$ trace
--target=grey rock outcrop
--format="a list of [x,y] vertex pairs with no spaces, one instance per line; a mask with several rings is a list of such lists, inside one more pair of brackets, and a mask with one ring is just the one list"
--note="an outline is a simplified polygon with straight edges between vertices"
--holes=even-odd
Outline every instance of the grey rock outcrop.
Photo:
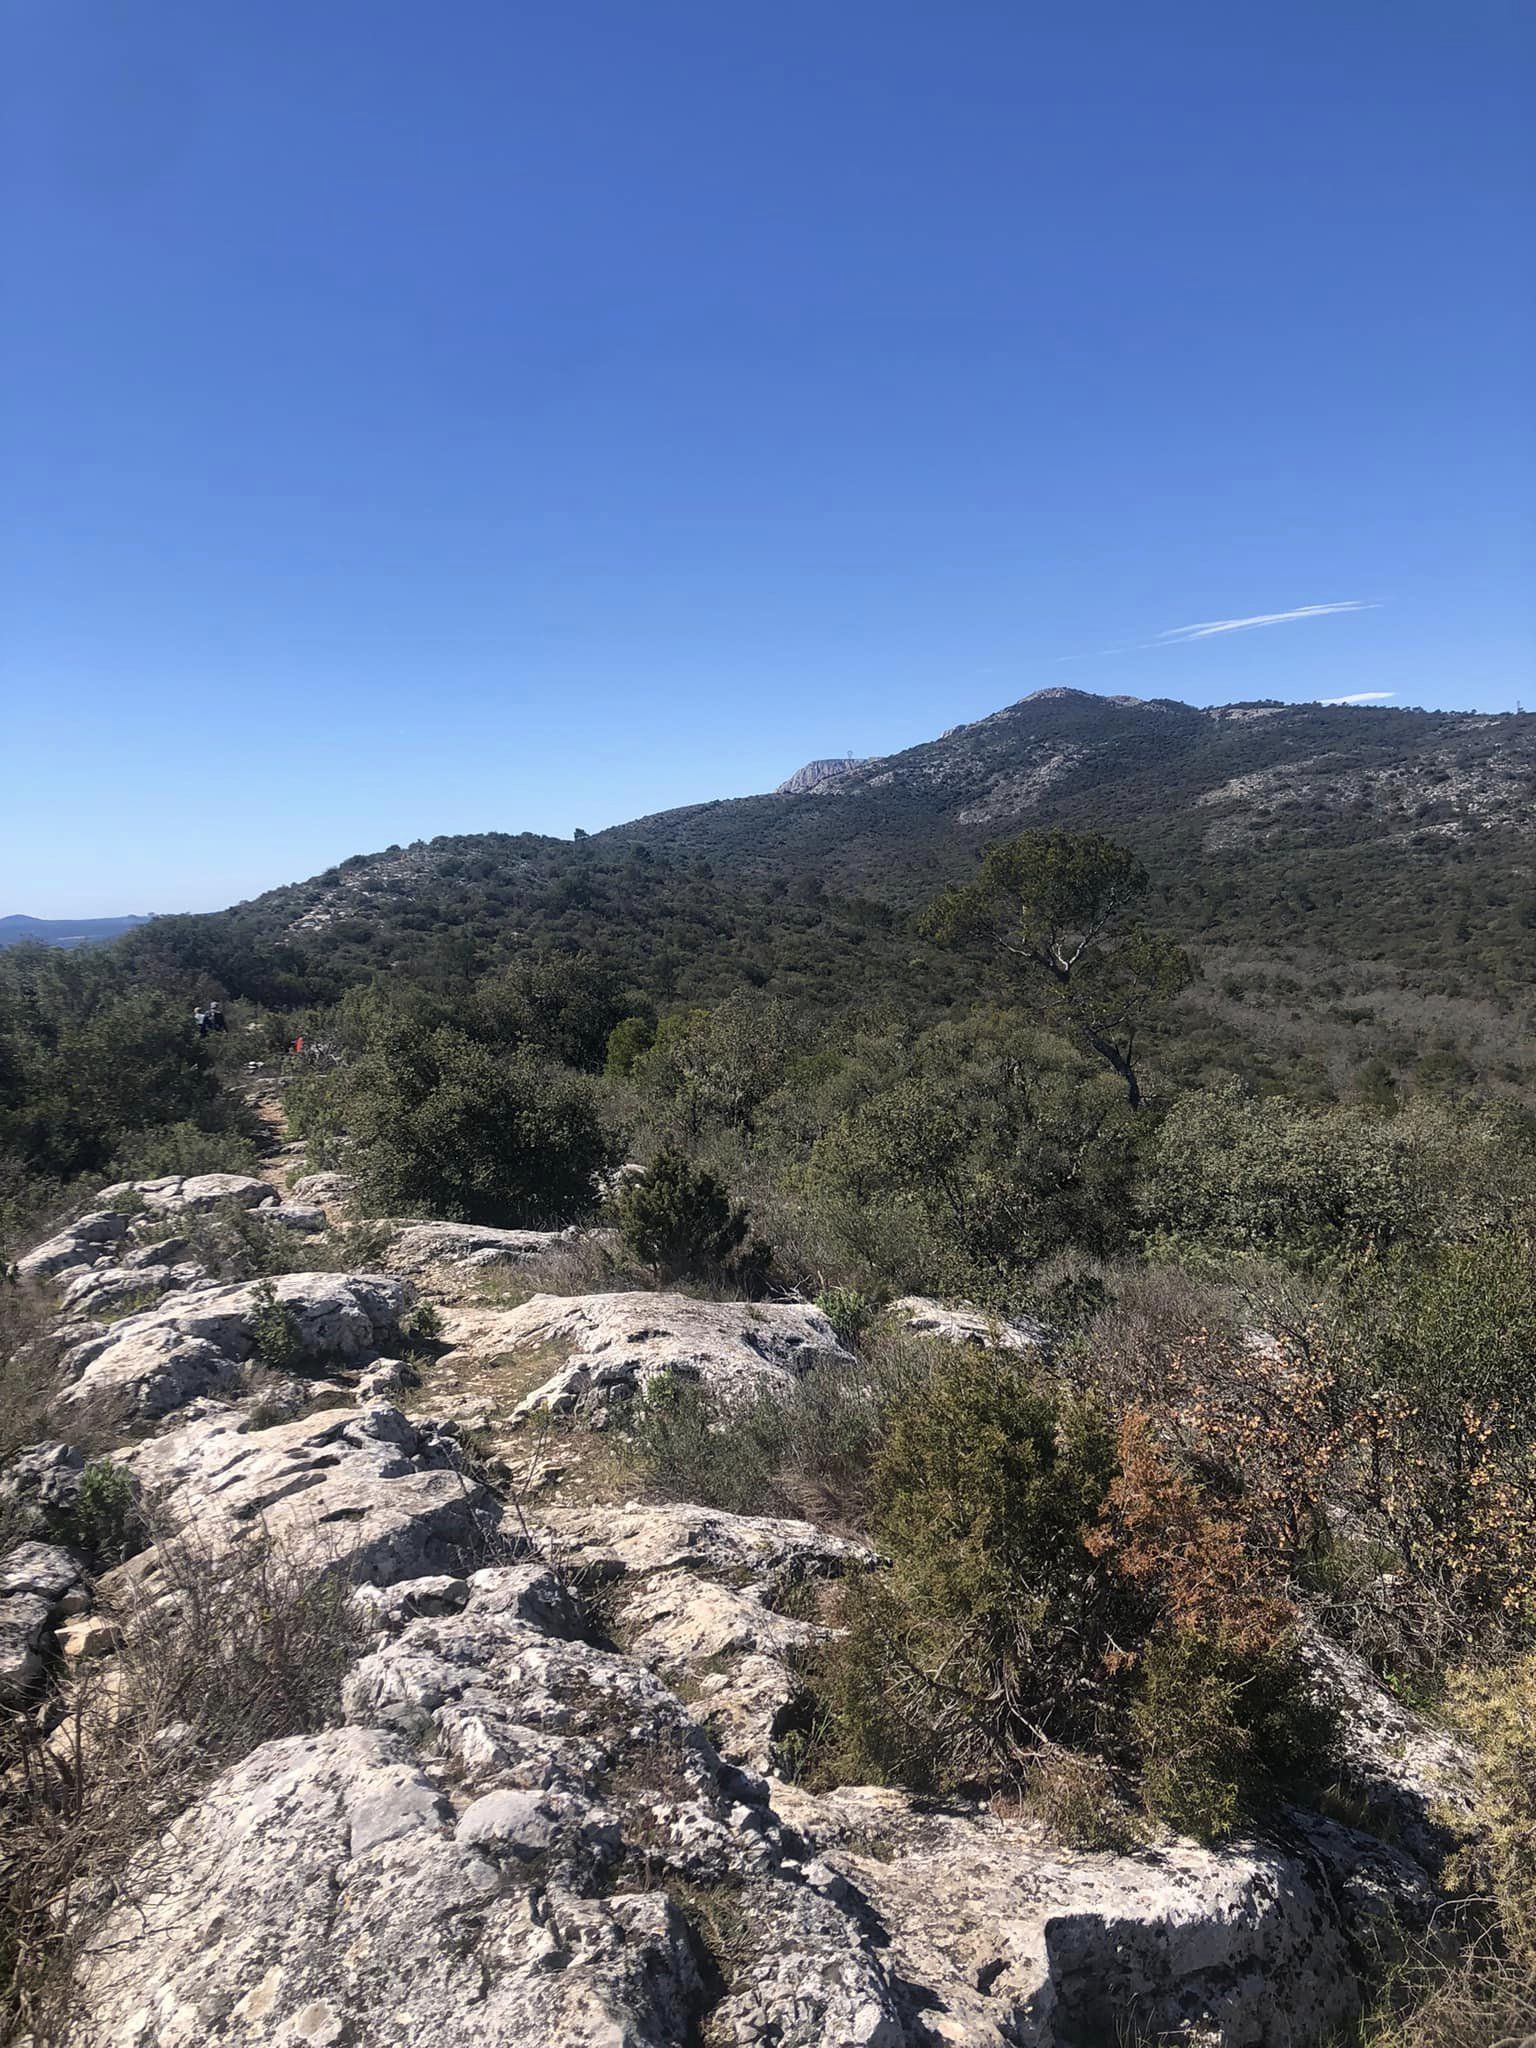
[[[414,1425],[393,1407],[327,1409],[269,1429],[251,1430],[241,1409],[211,1403],[176,1429],[118,1453],[118,1459],[153,1508],[157,1527],[168,1537],[191,1531],[202,1548],[216,1554],[255,1528],[264,1532],[285,1557],[363,1584],[383,1585],[432,1573],[454,1572],[479,1555],[496,1518],[495,1503],[461,1471],[457,1441],[428,1425]],[[152,1590],[159,1562],[151,1550],[119,1569],[140,1591]]]
[[722,1756],[757,1772],[773,1768],[776,1744],[805,1693],[795,1659],[830,1635],[822,1623],[780,1612],[775,1603],[808,1581],[828,1581],[875,1566],[875,1552],[796,1520],[725,1515],[692,1506],[630,1506],[595,1513],[549,1513],[546,1533],[551,1555],[582,1582],[614,1585],[610,1612],[628,1654],[673,1684],[684,1683]]
[[857,759],[850,757],[817,758],[802,766],[776,788],[773,794],[781,796],[806,794],[816,791],[822,791],[869,764],[868,759]]
[[1430,1726],[1385,1690],[1365,1661],[1312,1629],[1303,1636],[1302,1651],[1320,1692],[1335,1708],[1338,1718],[1336,1766],[1341,1786],[1370,1826],[1401,1845],[1430,1872],[1437,1872],[1453,1842],[1454,1829],[1446,1823],[1471,1816],[1477,1793],[1476,1765],[1470,1747],[1452,1732]]
[[94,1266],[70,1279],[61,1298],[62,1309],[71,1316],[98,1317],[122,1313],[125,1307],[149,1305],[146,1298],[184,1290],[208,1279],[206,1269],[193,1260],[174,1264],[163,1262]]
[[[634,1658],[593,1647],[562,1578],[534,1558],[366,1596],[381,1636],[345,1682],[346,1728],[267,1744],[221,1777],[128,1871],[123,1904],[87,1928],[66,2048],[191,2048],[202,2041],[365,2048],[672,2048],[697,2037],[723,2048],[1076,2048],[1136,2035],[1211,2048],[1296,2048],[1348,2025],[1361,2006],[1350,1914],[1424,1910],[1429,1889],[1406,1858],[1325,1822],[1300,1835],[1206,1850],[1172,1841],[1130,1857],[1062,1851],[1029,1824],[960,1805],[926,1809],[900,1793],[857,1787],[818,1797],[723,1764],[696,1715]],[[739,1532],[746,1553],[776,1555],[783,1544],[759,1530]],[[708,1962],[727,1929],[729,1982]]]
[[[780,1818],[816,1844],[822,1862],[863,1895],[889,1936],[888,1967],[923,1991],[928,2038],[961,2048],[1071,2048],[1129,2038],[1221,2044],[1221,2048],[1284,2048],[1326,2040],[1357,2017],[1362,2002],[1348,1923],[1339,1908],[1340,1872],[1319,1866],[1315,1844],[1293,1847],[1255,1842],[1208,1850],[1176,1841],[1134,1856],[1076,1853],[1051,1845],[1026,1825],[978,1810],[920,1811],[906,1795],[865,1787],[815,1797],[788,1786],[775,1789]],[[1368,1869],[1408,1918],[1424,1918],[1432,1895],[1421,1871],[1396,1853],[1340,1828],[1330,1846],[1348,1868]]]
[[0,1504],[5,1510],[7,1524],[18,1531],[41,1532],[52,1518],[71,1513],[77,1503],[85,1460],[79,1449],[61,1442],[46,1442],[27,1446],[13,1456],[0,1475]]
[[1044,1325],[1022,1316],[1006,1319],[988,1314],[967,1303],[947,1304],[926,1297],[910,1296],[891,1301],[886,1313],[914,1335],[932,1337],[952,1344],[1024,1352],[1043,1352],[1049,1348],[1050,1338]]
[[646,1293],[614,1293],[570,1297],[542,1294],[498,1317],[486,1340],[498,1349],[549,1348],[565,1355],[562,1369],[518,1404],[518,1417],[544,1410],[554,1414],[596,1413],[611,1401],[628,1397],[665,1372],[698,1381],[725,1402],[763,1389],[782,1390],[811,1366],[856,1367],[825,1316],[811,1305],[697,1301],[681,1296]]
[[100,1191],[95,1209],[17,1260],[18,1276],[29,1283],[94,1265],[109,1250],[130,1239],[137,1215],[160,1219],[179,1210],[204,1211],[230,1201],[248,1209],[278,1198],[278,1190],[270,1183],[249,1175],[207,1174],[118,1183]]
[[[127,1317],[70,1350],[61,1364],[66,1383],[59,1398],[63,1408],[86,1406],[126,1418],[159,1418],[196,1398],[231,1392],[239,1387],[242,1367],[254,1354],[263,1299],[259,1284],[209,1287],[174,1297]],[[397,1338],[400,1317],[410,1297],[409,1283],[385,1275],[285,1274],[271,1283],[276,1300],[288,1312],[291,1340],[302,1357],[355,1363],[372,1356]]]
[[12,1549],[0,1562],[0,1706],[15,1707],[25,1704],[41,1684],[50,1638],[65,1614],[66,1601],[82,1582],[82,1565],[69,1550],[30,1540]]
[[[462,1613],[417,1619],[357,1667],[346,1689],[353,1727],[267,1744],[222,1777],[128,1873],[129,1906],[109,1914],[87,1934],[67,2048],[190,2048],[205,2041],[348,2044],[348,2048],[678,2048],[705,2017],[722,2048],[897,2048],[907,2037],[897,2002],[855,1912],[816,1888],[785,1853],[763,1794],[724,1769],[679,1702],[638,1666],[546,1628],[569,1623],[568,1603],[547,1569],[528,1564],[477,1573]],[[742,1925],[730,1991],[706,1982],[703,1944],[685,1916],[687,1901],[728,1898]]]
[[291,1202],[274,1202],[262,1204],[256,1214],[265,1222],[304,1234],[318,1233],[327,1227],[324,1209],[316,1205]]
[[423,1222],[398,1225],[391,1246],[391,1262],[412,1271],[437,1263],[463,1263],[473,1258],[477,1264],[505,1263],[522,1265],[573,1243],[581,1234],[575,1229],[547,1231],[513,1229],[448,1222]]
[[126,1239],[132,1218],[124,1212],[105,1209],[83,1216],[18,1259],[15,1264],[18,1277],[26,1283],[49,1279],[63,1272],[85,1268],[95,1263],[110,1248]]
[[130,1873],[134,1910],[109,1917],[86,1945],[67,2048],[199,2048],[211,2040],[289,2048],[399,2048],[429,2041],[436,2048],[665,2048],[684,2039],[701,1991],[682,1916],[661,1892],[588,1896],[523,1876],[509,1842],[455,1838],[449,1801],[400,1736],[369,1728],[346,1728],[266,1745],[225,1776]]
[[868,1568],[876,1555],[863,1544],[836,1536],[800,1519],[737,1515],[686,1503],[629,1504],[592,1510],[551,1508],[542,1514],[539,1525],[553,1555],[565,1570],[600,1579],[682,1573],[743,1583],[748,1579],[781,1587],[812,1577],[833,1577]]
[[316,1204],[325,1209],[349,1206],[355,1197],[355,1182],[353,1177],[343,1172],[333,1170],[316,1172],[296,1179],[291,1183],[290,1196],[301,1202]]
[[156,1216],[183,1209],[198,1211],[211,1209],[226,1201],[253,1209],[266,1201],[279,1198],[279,1190],[271,1183],[254,1176],[226,1173],[208,1173],[190,1176],[168,1176],[114,1184],[100,1192],[96,1199],[106,1208],[132,1199],[148,1213]]

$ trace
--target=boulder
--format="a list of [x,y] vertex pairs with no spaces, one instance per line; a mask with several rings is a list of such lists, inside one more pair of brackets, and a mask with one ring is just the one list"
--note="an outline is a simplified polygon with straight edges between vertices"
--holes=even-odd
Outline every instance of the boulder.
[[[817,1797],[788,1786],[775,1789],[776,1808],[830,1870],[864,1897],[889,1938],[888,1966],[897,1977],[922,1989],[927,2039],[957,2048],[1078,2048],[1125,2039],[1221,2044],[1221,2048],[1289,2048],[1331,2040],[1360,2014],[1362,1991],[1335,1873],[1318,1865],[1314,1844],[1246,1842],[1209,1849],[1174,1840],[1131,1856],[1064,1851],[1021,1822],[958,1806],[925,1810],[903,1793],[864,1787]],[[1336,1850],[1373,1869],[1406,1918],[1423,1921],[1432,1896],[1421,1870],[1393,1852],[1340,1828]]]
[[143,1244],[135,1244],[129,1249],[120,1249],[116,1255],[119,1266],[133,1271],[157,1266],[172,1266],[184,1263],[189,1259],[193,1248],[190,1238],[178,1235]]
[[553,1511],[538,1532],[553,1557],[582,1582],[622,1582],[611,1598],[612,1624],[631,1655],[673,1684],[686,1684],[722,1756],[755,1772],[773,1768],[776,1744],[801,1702],[805,1689],[795,1667],[798,1656],[829,1636],[826,1625],[778,1612],[774,1604],[792,1584],[871,1568],[878,1561],[871,1550],[794,1520],[729,1515],[690,1506],[629,1506],[595,1513]]
[[[383,1585],[432,1573],[455,1572],[479,1557],[498,1513],[494,1501],[461,1470],[457,1443],[430,1425],[413,1425],[394,1407],[326,1409],[275,1427],[249,1431],[242,1409],[213,1403],[169,1432],[116,1454],[152,1508],[157,1529],[168,1537],[192,1530],[201,1547],[216,1554],[254,1528],[264,1531],[283,1555],[364,1584]],[[152,1590],[160,1565],[154,1550],[134,1559],[103,1583],[115,1590]]]
[[310,1360],[354,1363],[372,1356],[398,1335],[399,1320],[410,1298],[409,1284],[385,1275],[284,1274],[272,1282],[210,1287],[174,1297],[125,1318],[68,1352],[61,1364],[67,1383],[59,1399],[64,1407],[89,1405],[127,1419],[151,1419],[165,1415],[198,1397],[235,1391],[241,1382],[241,1367],[254,1355],[266,1284],[290,1314],[292,1339],[300,1355]]
[[190,1176],[168,1176],[116,1184],[102,1191],[97,1200],[105,1206],[134,1199],[139,1210],[156,1216],[182,1209],[206,1210],[228,1201],[252,1209],[279,1194],[273,1183],[245,1174],[209,1173]]
[[1335,1764],[1340,1788],[1367,1827],[1402,1845],[1425,1868],[1435,1873],[1454,1844],[1455,1822],[1471,1817],[1477,1799],[1477,1768],[1471,1748],[1453,1733],[1430,1725],[1386,1691],[1364,1660],[1311,1629],[1302,1638],[1302,1652],[1321,1696],[1330,1702],[1338,1715]]
[[71,1278],[63,1291],[62,1306],[68,1315],[98,1318],[122,1314],[126,1307],[150,1305],[147,1298],[185,1290],[209,1279],[205,1268],[192,1260],[175,1264],[159,1261],[140,1265],[117,1264],[97,1265]]
[[36,1541],[28,1541],[10,1550],[0,1562],[0,1596],[28,1595],[42,1598],[52,1609],[60,1609],[66,1598],[83,1581],[83,1566],[80,1559],[66,1547]]
[[493,1318],[479,1341],[495,1350],[553,1349],[565,1357],[561,1370],[518,1404],[517,1418],[537,1412],[591,1415],[667,1372],[697,1381],[722,1402],[750,1395],[761,1389],[785,1391],[795,1378],[813,1366],[856,1368],[856,1361],[840,1344],[830,1323],[818,1309],[803,1303],[768,1304],[700,1301],[677,1295],[637,1292],[576,1296],[536,1295],[523,1305]]
[[51,1517],[68,1516],[76,1506],[85,1459],[80,1450],[61,1442],[46,1442],[26,1447],[14,1455],[0,1477],[0,1503],[6,1507],[8,1523],[14,1528],[45,1529]]
[[82,1584],[82,1566],[71,1552],[54,1545],[30,1540],[10,1550],[0,1562],[0,1706],[14,1708],[26,1704],[42,1683],[54,1630],[63,1617],[65,1600]]
[[834,1535],[799,1519],[735,1515],[688,1503],[633,1503],[591,1510],[551,1508],[541,1515],[539,1535],[562,1568],[580,1576],[603,1579],[685,1573],[741,1584],[750,1579],[782,1587],[809,1577],[835,1577],[871,1566],[876,1554],[861,1543]]
[[322,1231],[326,1228],[326,1214],[321,1207],[305,1204],[277,1202],[263,1205],[258,1213],[266,1222],[300,1233],[312,1234]]
[[1045,1325],[1023,1316],[1006,1319],[985,1312],[968,1303],[946,1304],[926,1297],[910,1296],[891,1301],[885,1313],[913,1334],[931,1337],[953,1344],[1023,1352],[1045,1352],[1051,1341]]
[[357,1400],[366,1405],[381,1401],[390,1401],[403,1392],[419,1384],[420,1375],[409,1362],[385,1357],[368,1366],[360,1375],[355,1391]]
[[462,1264],[473,1258],[477,1264],[505,1263],[522,1264],[542,1257],[575,1241],[581,1233],[574,1229],[547,1231],[512,1229],[448,1222],[419,1222],[397,1225],[391,1248],[391,1262],[411,1271],[439,1263]]
[[353,1176],[337,1171],[320,1171],[300,1177],[291,1183],[290,1195],[297,1200],[327,1208],[334,1206],[345,1207],[351,1204],[355,1195],[355,1182]]
[[17,1276],[25,1281],[36,1281],[92,1265],[107,1247],[119,1244],[127,1237],[131,1218],[125,1213],[108,1209],[83,1216],[56,1235],[22,1256],[16,1263]]
[[392,1632],[404,1627],[407,1622],[424,1615],[439,1615],[460,1611],[468,1601],[470,1589],[467,1579],[446,1574],[436,1574],[398,1582],[390,1587],[360,1586],[351,1595],[353,1606],[371,1626]]
[[41,1685],[45,1669],[45,1648],[51,1632],[53,1613],[50,1603],[35,1593],[24,1592],[0,1595],[0,1708],[24,1705]]
[[121,1629],[107,1618],[99,1615],[88,1614],[63,1621],[57,1632],[57,1645],[60,1655],[69,1663],[110,1655],[122,1647],[123,1637]]

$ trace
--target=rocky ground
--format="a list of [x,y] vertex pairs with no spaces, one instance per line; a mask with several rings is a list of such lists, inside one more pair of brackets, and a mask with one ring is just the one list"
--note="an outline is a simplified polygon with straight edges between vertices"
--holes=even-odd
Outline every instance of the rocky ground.
[[[1089,2048],[1126,2039],[1298,2048],[1349,2022],[1384,1951],[1435,1912],[1436,1805],[1465,1796],[1465,1760],[1334,1651],[1318,1655],[1351,1725],[1352,1807],[1376,1832],[1297,1812],[1265,1838],[1208,1850],[1170,1838],[1131,1855],[1071,1852],[1024,1818],[865,1786],[816,1795],[774,1774],[797,1704],[796,1655],[824,1629],[805,1587],[880,1567],[866,1548],[802,1522],[632,1501],[604,1424],[614,1403],[661,1370],[683,1371],[730,1392],[853,1361],[815,1308],[580,1289],[587,1248],[567,1236],[402,1222],[375,1271],[287,1273],[268,1291],[209,1278],[179,1226],[214,1204],[235,1202],[321,1246],[345,1224],[346,1178],[304,1175],[290,1152],[259,1179],[213,1176],[105,1189],[90,1214],[22,1260],[24,1284],[48,1292],[54,1321],[35,1354],[54,1381],[53,1432],[0,1474],[10,1549],[0,1563],[0,1692],[11,1714],[57,1732],[79,1687],[100,1689],[142,1618],[172,1598],[166,1562],[189,1535],[214,1574],[259,1530],[299,1571],[337,1586],[357,1630],[337,1725],[265,1743],[212,1778],[167,1825],[147,1827],[114,1897],[74,1906],[79,1956],[63,2039],[69,2047],[478,2048]],[[110,1572],[56,1540],[81,1492],[85,1436],[131,1483],[155,1539]],[[951,1341],[1036,1346],[1045,1334],[914,1301],[904,1316]],[[291,1345],[281,1371],[263,1360],[275,1295]]]

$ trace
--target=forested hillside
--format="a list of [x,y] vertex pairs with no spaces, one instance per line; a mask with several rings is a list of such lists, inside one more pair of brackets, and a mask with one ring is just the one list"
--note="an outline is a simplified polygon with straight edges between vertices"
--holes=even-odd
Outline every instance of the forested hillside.
[[382,964],[421,972],[510,956],[542,941],[598,952],[660,996],[702,993],[766,973],[806,978],[835,1000],[847,947],[870,948],[878,977],[907,978],[912,948],[882,941],[903,913],[965,868],[985,842],[1028,824],[1110,831],[1150,867],[1167,918],[1184,937],[1222,946],[1323,956],[1338,964],[1402,969],[1445,994],[1524,991],[1536,911],[1536,717],[1257,704],[1207,710],[1049,690],[907,753],[863,763],[806,791],[696,805],[569,841],[496,833],[458,836],[367,854],[212,918],[158,920],[134,939],[135,958],[168,957],[219,976],[230,993],[325,996]]
[[581,955],[603,968],[635,1010],[720,1000],[738,988],[765,988],[822,1016],[879,1009],[924,1018],[1004,990],[980,955],[938,951],[918,930],[914,915],[939,887],[970,872],[986,843],[1026,825],[1103,830],[1136,851],[1150,871],[1157,919],[1191,948],[1203,974],[1163,1033],[1172,1070],[1188,1078],[1225,1074],[1321,1099],[1366,1088],[1481,1086],[1527,1094],[1531,977],[1536,948],[1536,718],[1256,704],[1210,710],[1049,690],[902,755],[857,764],[805,791],[699,805],[569,841],[487,832],[387,848],[213,916],[161,918],[134,934],[117,956],[135,980],[288,1009],[325,1004],[380,973],[444,991],[548,951]]

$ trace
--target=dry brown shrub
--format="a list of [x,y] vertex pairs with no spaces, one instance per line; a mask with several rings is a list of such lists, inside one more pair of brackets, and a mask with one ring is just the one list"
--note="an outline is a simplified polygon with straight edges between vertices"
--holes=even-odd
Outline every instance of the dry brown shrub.
[[1212,1502],[1159,1444],[1150,1418],[1134,1413],[1122,1420],[1117,1439],[1118,1474],[1111,1483],[1098,1527],[1085,1537],[1086,1547],[1154,1604],[1161,1625],[1174,1631],[1215,1636],[1238,1658],[1268,1652],[1294,1632],[1297,1616],[1263,1529]]

